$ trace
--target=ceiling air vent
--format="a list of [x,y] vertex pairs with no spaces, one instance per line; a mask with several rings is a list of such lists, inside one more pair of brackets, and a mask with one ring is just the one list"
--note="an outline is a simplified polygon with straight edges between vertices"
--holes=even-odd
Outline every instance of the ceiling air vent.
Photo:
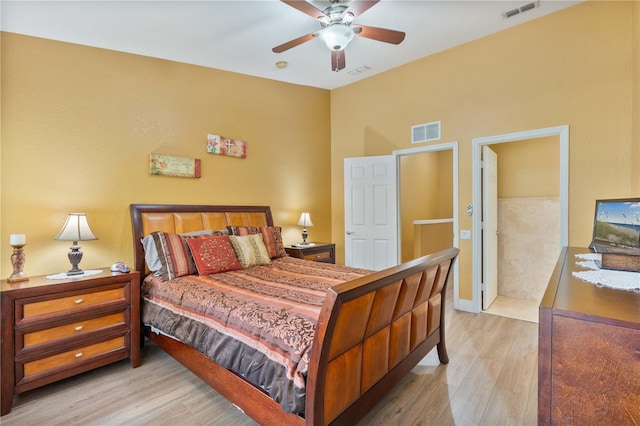
[[438,121],[412,126],[412,143],[416,143],[427,142],[441,139],[441,123],[442,122]]
[[526,4],[518,8],[507,11],[502,14],[503,18],[509,18],[519,14],[533,9],[537,7],[539,7],[539,1],[535,1]]

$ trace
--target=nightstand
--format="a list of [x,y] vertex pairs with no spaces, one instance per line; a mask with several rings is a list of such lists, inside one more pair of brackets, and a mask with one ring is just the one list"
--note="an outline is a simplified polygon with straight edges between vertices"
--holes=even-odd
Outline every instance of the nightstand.
[[140,366],[140,281],[138,272],[125,273],[112,273],[108,266],[99,274],[73,279],[50,280],[43,276],[30,277],[29,281],[11,283],[1,280],[1,376],[1,415],[10,413],[15,395],[120,360],[129,358],[133,368]]
[[335,264],[335,244],[331,243],[319,243],[321,242],[304,247],[293,247],[295,246],[285,247],[285,250],[289,256],[295,257],[301,259]]

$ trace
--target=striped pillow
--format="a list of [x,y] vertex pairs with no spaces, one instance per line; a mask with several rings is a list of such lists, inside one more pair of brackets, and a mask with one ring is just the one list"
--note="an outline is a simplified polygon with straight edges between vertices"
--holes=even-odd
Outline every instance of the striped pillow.
[[187,243],[187,239],[196,238],[207,238],[211,235],[203,235],[185,236],[163,232],[153,232],[151,235],[153,238],[158,256],[162,265],[161,274],[163,280],[167,281],[181,276],[197,274],[198,272],[192,256],[191,251]]
[[246,226],[228,226],[229,234],[232,235],[242,236],[246,235],[261,234],[263,238],[264,245],[265,245],[271,259],[283,257],[287,256],[282,239],[281,232],[281,227],[277,226],[248,227]]
[[267,265],[271,263],[269,255],[262,238],[262,234],[250,234],[252,235],[240,236],[236,236],[232,235],[229,237],[237,257],[241,265],[245,268],[261,265]]

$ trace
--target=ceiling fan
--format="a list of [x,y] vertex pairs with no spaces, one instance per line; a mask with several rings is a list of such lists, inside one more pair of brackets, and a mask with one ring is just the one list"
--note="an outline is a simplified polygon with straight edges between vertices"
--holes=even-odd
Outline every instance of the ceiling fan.
[[357,17],[379,2],[381,0],[363,1],[353,1],[350,5],[341,4],[339,0],[330,0],[331,4],[322,10],[318,9],[306,1],[296,0],[280,0],[284,3],[316,19],[322,25],[322,29],[291,40],[272,49],[276,53],[281,53],[317,37],[321,39],[332,52],[331,61],[331,69],[336,72],[344,69],[346,65],[344,49],[355,36],[363,37],[392,44],[400,44],[405,38],[404,32],[381,28],[365,26],[353,23]]

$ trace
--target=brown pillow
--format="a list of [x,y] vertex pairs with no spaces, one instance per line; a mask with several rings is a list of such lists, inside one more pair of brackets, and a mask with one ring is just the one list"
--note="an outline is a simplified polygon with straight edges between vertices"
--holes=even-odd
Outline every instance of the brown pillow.
[[162,265],[161,271],[163,280],[170,280],[174,278],[186,275],[196,274],[197,270],[186,241],[192,238],[201,238],[205,236],[191,237],[184,237],[180,235],[163,232],[155,232],[151,234],[155,244],[158,256]]
[[205,238],[187,239],[199,275],[207,275],[222,272],[242,269],[242,265],[239,262],[230,240],[229,236],[212,236]]

